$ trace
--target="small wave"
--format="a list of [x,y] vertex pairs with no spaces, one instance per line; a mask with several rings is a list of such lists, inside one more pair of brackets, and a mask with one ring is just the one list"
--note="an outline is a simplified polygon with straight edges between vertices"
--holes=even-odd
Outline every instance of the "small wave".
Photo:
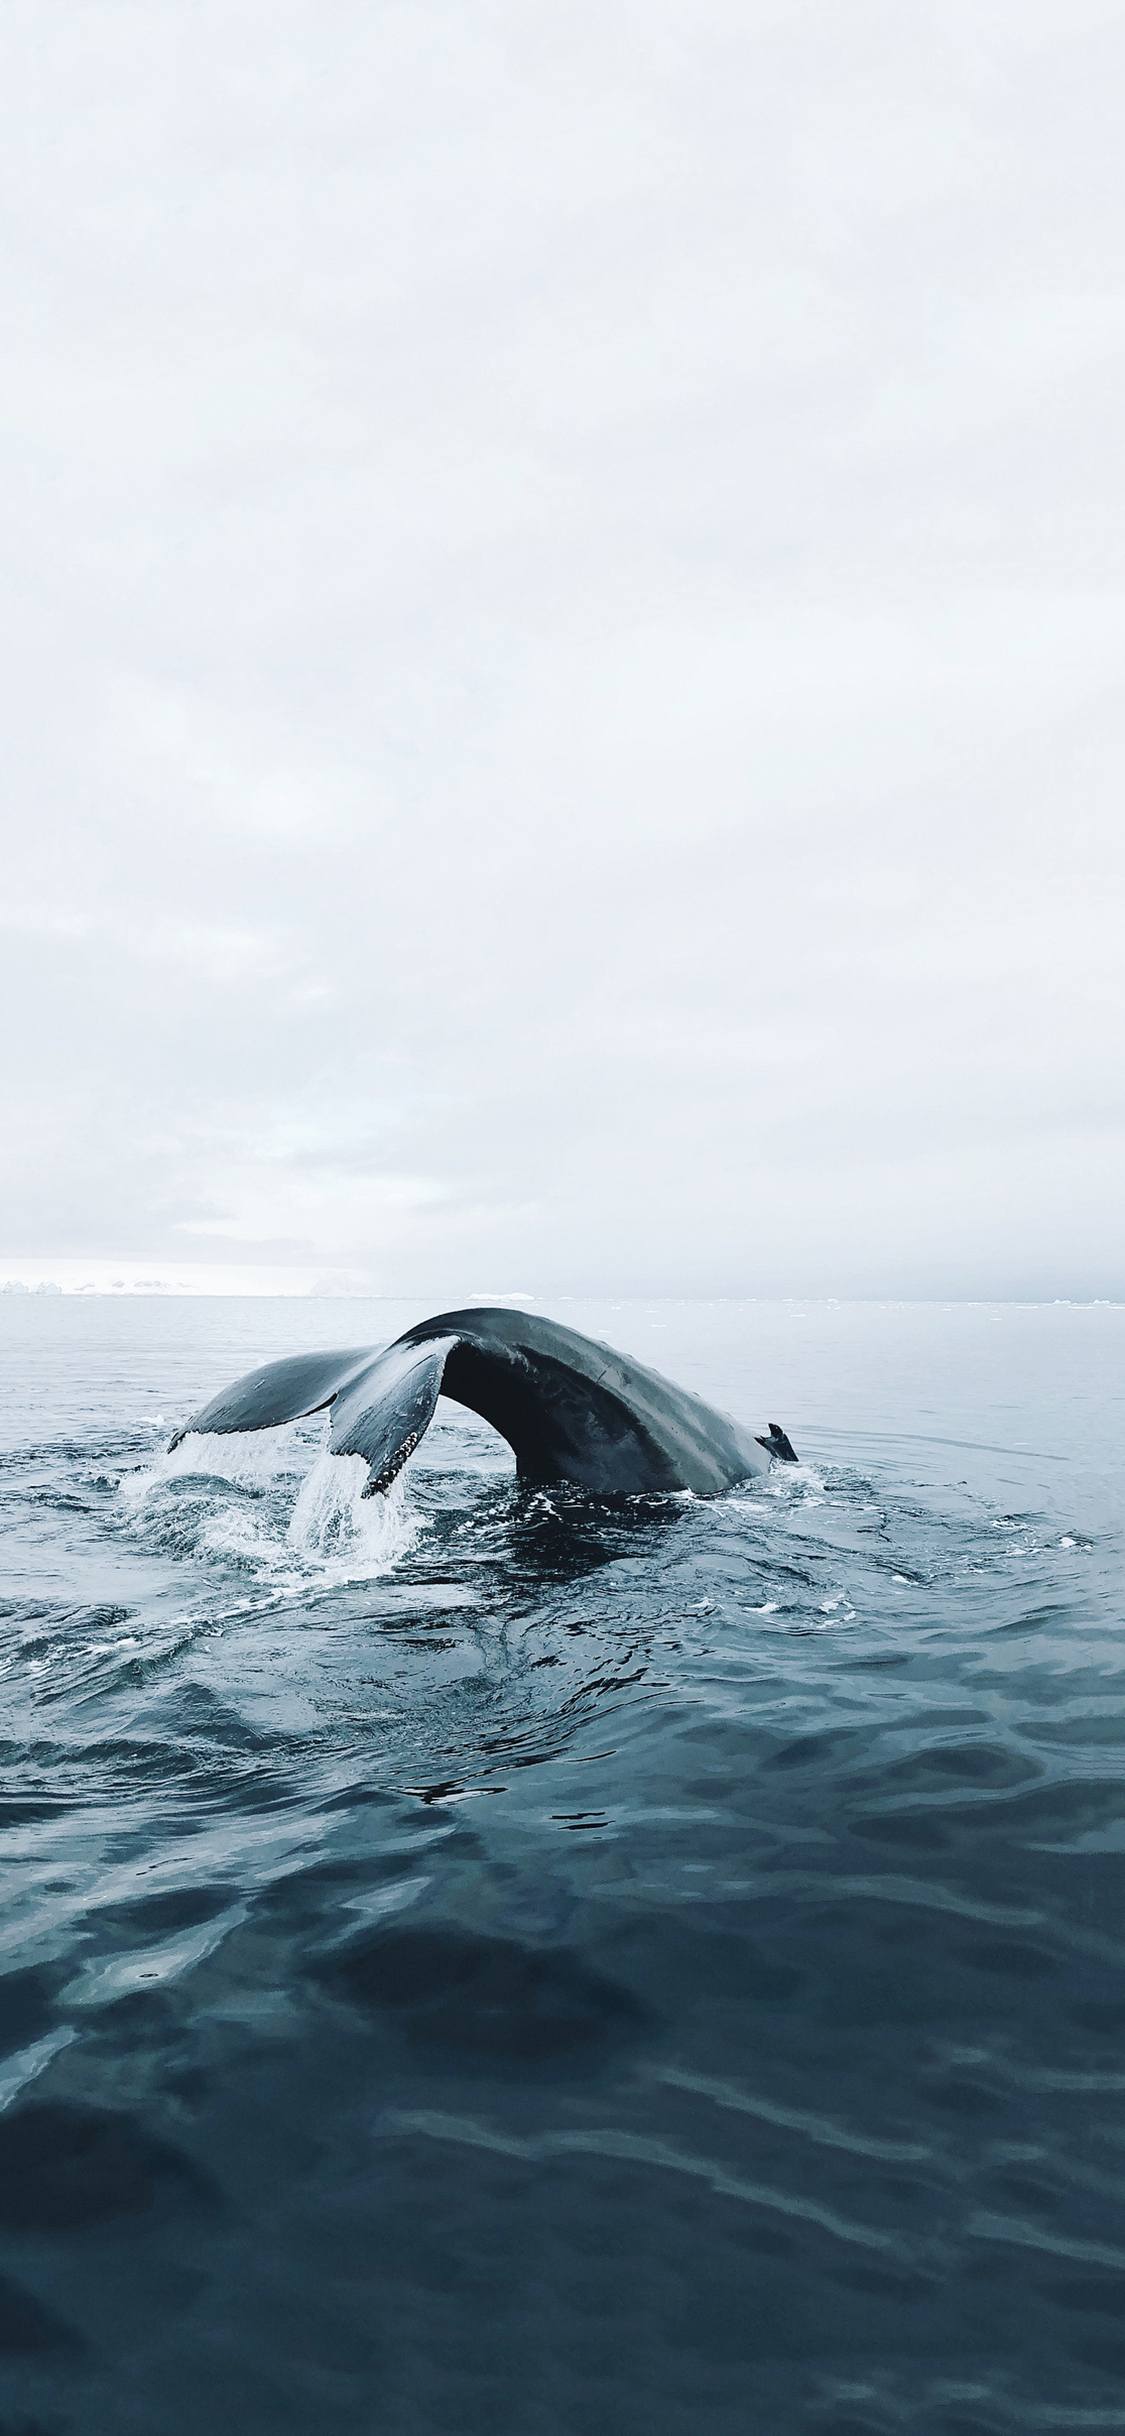
[[811,1463],[802,1461],[797,1464],[772,1464],[767,1473],[711,1501],[716,1506],[737,1514],[748,1513],[761,1518],[769,1511],[765,1500],[779,1501],[786,1506],[819,1505],[824,1501],[830,1486],[828,1475]]

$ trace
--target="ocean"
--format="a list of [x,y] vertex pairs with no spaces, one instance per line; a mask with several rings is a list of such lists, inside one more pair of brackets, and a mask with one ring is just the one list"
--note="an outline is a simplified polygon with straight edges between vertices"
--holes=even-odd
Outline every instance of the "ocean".
[[1125,2429],[1125,1308],[627,1301],[550,1307],[761,1428],[780,1420],[802,1459],[729,1496],[613,1503],[517,1487],[506,1448],[449,1404],[386,1501],[359,1499],[356,1467],[323,1454],[322,1424],[163,1451],[173,1426],[242,1370],[288,1350],[386,1341],[423,1312],[415,1303],[4,1296],[0,1301],[0,1861],[0,2436],[701,2436],[987,2436]]

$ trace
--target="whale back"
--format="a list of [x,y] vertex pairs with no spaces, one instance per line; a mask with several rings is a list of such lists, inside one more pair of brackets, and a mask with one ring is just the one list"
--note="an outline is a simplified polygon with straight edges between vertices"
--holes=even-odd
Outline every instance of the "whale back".
[[422,1343],[431,1332],[454,1341],[446,1360],[443,1392],[484,1417],[512,1446],[520,1475],[530,1481],[567,1480],[594,1491],[624,1494],[665,1493],[687,1489],[710,1494],[767,1467],[754,1438],[695,1396],[603,1343],[535,1315],[487,1307],[442,1314],[407,1333]]

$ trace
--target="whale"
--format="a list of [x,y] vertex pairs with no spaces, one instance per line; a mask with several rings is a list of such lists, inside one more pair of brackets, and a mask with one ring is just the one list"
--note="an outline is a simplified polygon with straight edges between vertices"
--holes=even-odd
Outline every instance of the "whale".
[[418,1323],[382,1349],[369,1347],[297,1354],[256,1368],[225,1389],[174,1433],[170,1450],[193,1434],[261,1431],[327,1410],[331,1453],[361,1456],[370,1468],[364,1496],[385,1492],[416,1448],[442,1394],[484,1418],[511,1447],[520,1481],[536,1485],[563,1483],[600,1495],[717,1494],[766,1471],[773,1461],[798,1461],[787,1433],[775,1422],[758,1434],[614,1348],[544,1317],[502,1306],[449,1311]]

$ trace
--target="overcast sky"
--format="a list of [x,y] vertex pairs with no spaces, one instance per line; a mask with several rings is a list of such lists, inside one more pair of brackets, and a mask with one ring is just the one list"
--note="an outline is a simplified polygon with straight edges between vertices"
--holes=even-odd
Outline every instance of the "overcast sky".
[[1103,0],[845,0],[484,0],[195,0],[7,0],[2,19],[6,837],[0,885],[5,1038],[0,1258],[287,1264],[447,1301],[494,1290],[1114,1294],[1125,1293],[1125,750],[1122,469],[1125,422],[1125,19]]

